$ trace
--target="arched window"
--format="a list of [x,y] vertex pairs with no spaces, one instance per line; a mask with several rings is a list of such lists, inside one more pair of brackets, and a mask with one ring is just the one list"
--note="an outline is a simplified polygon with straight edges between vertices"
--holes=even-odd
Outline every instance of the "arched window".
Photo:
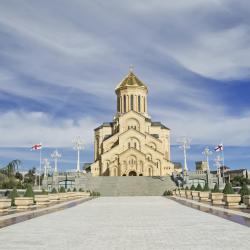
[[131,110],[135,109],[134,108],[134,96],[132,94],[130,97]]
[[138,148],[137,147],[136,141],[134,144],[134,148]]
[[124,112],[126,112],[126,96],[124,95],[123,97],[124,101],[123,99],[124,108]]
[[141,96],[138,96],[138,112],[141,112]]
[[130,141],[128,144],[128,148],[130,148]]

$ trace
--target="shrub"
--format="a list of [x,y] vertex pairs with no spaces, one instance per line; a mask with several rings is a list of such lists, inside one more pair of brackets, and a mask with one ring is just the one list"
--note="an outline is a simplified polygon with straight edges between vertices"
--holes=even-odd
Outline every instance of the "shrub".
[[188,186],[186,186],[185,190],[189,190]]
[[79,192],[83,192],[85,191],[81,188],[80,187]]
[[197,191],[202,191],[202,188],[199,182],[197,186],[195,189]]
[[203,186],[203,191],[210,191],[207,181],[204,187]]
[[220,191],[218,186],[217,183],[216,183],[213,190],[211,191],[214,193],[219,193]]
[[66,192],[64,187],[62,185],[59,190],[60,193],[65,193]]
[[71,192],[71,189],[69,188],[68,187],[67,192]]
[[28,185],[26,190],[24,194],[24,197],[34,197],[34,193],[31,185]]
[[40,194],[45,195],[49,194],[47,193],[49,192],[45,191],[45,189],[42,189],[42,193]]
[[173,195],[172,191],[168,190],[166,190],[163,194],[163,196],[172,196]]
[[234,194],[235,193],[232,187],[231,183],[227,182],[223,191],[224,194]]
[[95,191],[91,191],[93,192],[90,192],[90,196],[100,196],[100,192]]
[[16,188],[14,187],[12,191],[10,192],[8,196],[11,200],[11,206],[15,206],[15,197],[19,197],[18,193]]
[[250,192],[246,184],[247,183],[243,183],[242,187],[240,191],[241,199],[242,202],[243,200],[243,196],[245,195],[249,195],[250,193]]
[[73,192],[77,192],[76,186],[75,188],[74,186]]
[[52,193],[57,193],[57,190],[54,186],[51,192]]
[[193,184],[190,189],[191,190],[195,190],[195,186]]

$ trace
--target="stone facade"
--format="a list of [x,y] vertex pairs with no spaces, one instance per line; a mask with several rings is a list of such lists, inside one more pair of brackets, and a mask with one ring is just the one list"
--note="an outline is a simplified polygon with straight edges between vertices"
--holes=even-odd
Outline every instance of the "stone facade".
[[170,130],[159,122],[153,122],[150,118],[148,111],[147,98],[148,90],[147,86],[138,79],[133,72],[130,72],[116,88],[117,102],[117,112],[112,122],[104,123],[99,127],[95,129],[95,139],[94,144],[95,146],[94,161],[91,165],[91,172],[93,176],[162,176],[171,175],[174,170],[174,165],[170,160]]

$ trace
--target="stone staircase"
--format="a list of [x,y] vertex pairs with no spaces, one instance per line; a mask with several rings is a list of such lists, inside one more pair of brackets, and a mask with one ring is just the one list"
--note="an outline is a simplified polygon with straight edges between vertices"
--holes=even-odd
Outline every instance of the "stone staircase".
[[123,177],[113,177],[100,176],[96,177],[86,177],[79,181],[79,185],[85,190],[89,190],[96,191],[100,192],[101,196],[160,196],[167,190],[172,190],[176,187],[175,182],[173,182],[170,176],[158,177],[129,176]]

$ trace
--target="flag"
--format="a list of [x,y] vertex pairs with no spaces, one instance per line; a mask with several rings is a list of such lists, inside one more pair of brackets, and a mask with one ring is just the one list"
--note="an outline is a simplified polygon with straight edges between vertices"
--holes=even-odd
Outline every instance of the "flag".
[[32,152],[34,150],[38,150],[42,149],[42,144],[41,143],[39,144],[34,144],[31,148]]
[[217,152],[223,151],[223,144],[218,144],[220,145],[218,145],[213,149]]

